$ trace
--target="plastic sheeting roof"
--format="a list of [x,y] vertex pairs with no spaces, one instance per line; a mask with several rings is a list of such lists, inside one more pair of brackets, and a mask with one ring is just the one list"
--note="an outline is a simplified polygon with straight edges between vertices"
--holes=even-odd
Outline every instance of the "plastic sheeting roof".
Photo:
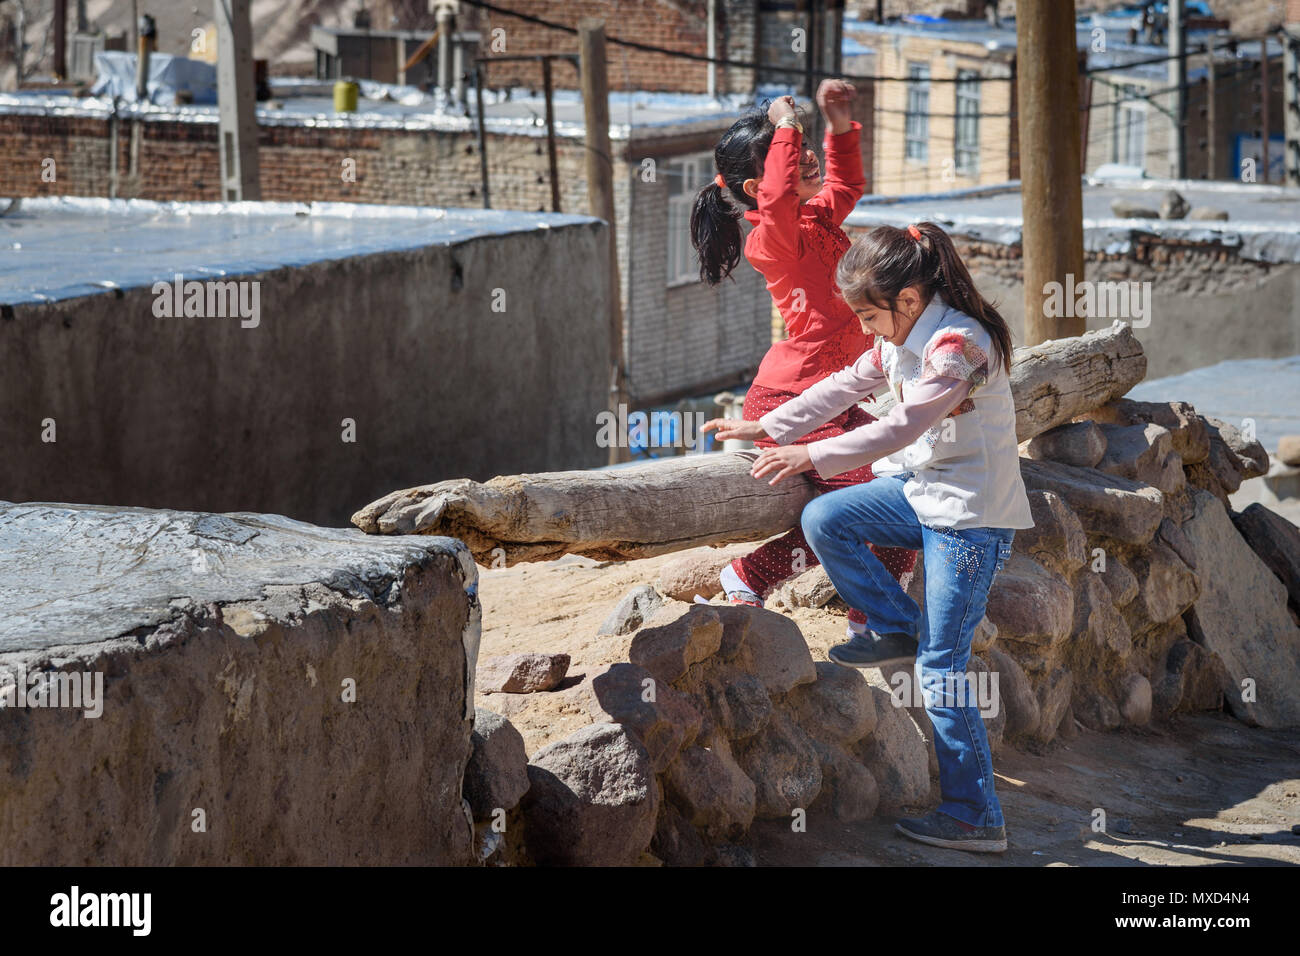
[[199,280],[381,252],[458,243],[473,238],[597,222],[590,217],[564,214],[329,203],[172,203],[63,197],[28,199],[0,218],[0,303],[13,304],[50,301],[173,280],[175,273]]

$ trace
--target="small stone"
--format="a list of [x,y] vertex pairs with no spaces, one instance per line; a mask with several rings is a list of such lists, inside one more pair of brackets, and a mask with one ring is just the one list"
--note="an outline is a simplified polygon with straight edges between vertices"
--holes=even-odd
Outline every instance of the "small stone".
[[1026,455],[1032,459],[1047,459],[1078,467],[1094,468],[1106,451],[1106,440],[1095,422],[1084,421],[1060,425],[1034,437],[1026,444]]
[[1213,207],[1199,206],[1192,208],[1187,218],[1192,220],[1211,221],[1229,221],[1230,215],[1227,211]]
[[676,618],[663,623],[657,623],[664,617],[662,613],[652,620],[651,625],[640,630],[633,639],[628,652],[630,662],[644,668],[663,683],[673,683],[685,675],[690,665],[706,659],[716,653],[721,645],[723,634],[722,620],[716,610],[706,605],[695,605]]
[[724,548],[704,548],[686,554],[662,566],[656,583],[658,592],[674,600],[690,603],[698,596],[708,600],[722,591],[719,577],[720,571],[735,558],[745,555],[754,549],[754,544],[743,544]]
[[475,674],[476,689],[485,694],[500,693],[522,694],[553,690],[565,679],[570,663],[570,656],[566,654],[525,653],[513,655],[480,659]]
[[787,703],[801,727],[816,739],[844,743],[854,743],[871,733],[876,723],[875,709],[867,682],[859,671],[826,661],[816,663],[816,681],[793,688],[787,697]]
[[1284,435],[1279,439],[1277,455],[1278,459],[1288,466],[1300,466],[1300,435]]
[[1160,218],[1159,210],[1120,198],[1114,198],[1111,203],[1111,210],[1116,217],[1122,219],[1155,219]]
[[601,636],[612,635],[623,635],[633,632],[654,615],[664,603],[664,599],[653,586],[646,584],[637,587],[628,592],[600,626],[597,632]]
[[1118,833],[1127,834],[1132,834],[1134,830],[1132,821],[1126,818],[1118,818],[1112,824],[1111,829]]
[[1163,196],[1159,212],[1162,219],[1169,220],[1178,220],[1185,219],[1190,211],[1191,207],[1187,200],[1175,190],[1167,190]]

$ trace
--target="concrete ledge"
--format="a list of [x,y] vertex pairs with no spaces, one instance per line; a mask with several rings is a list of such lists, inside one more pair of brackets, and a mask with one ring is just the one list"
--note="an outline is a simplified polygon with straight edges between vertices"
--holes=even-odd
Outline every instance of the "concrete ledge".
[[[470,751],[472,689],[480,622],[476,570],[461,544],[449,538],[372,538],[355,531],[320,528],[272,515],[224,515],[71,505],[0,503],[0,807],[0,865],[282,864],[458,864],[470,861],[471,827],[461,800],[461,782]],[[76,706],[36,706],[50,674],[46,702]]]

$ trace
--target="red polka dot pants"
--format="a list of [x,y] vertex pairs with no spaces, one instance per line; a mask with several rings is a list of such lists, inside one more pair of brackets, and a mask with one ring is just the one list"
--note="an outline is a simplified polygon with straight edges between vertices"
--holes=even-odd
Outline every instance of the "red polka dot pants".
[[[782,536],[766,543],[748,555],[733,562],[733,567],[754,592],[764,598],[786,579],[820,564],[799,527]],[[792,393],[753,385],[746,394],[742,418],[755,421],[796,396]],[[856,405],[795,443],[805,444],[838,435],[876,419]],[[916,553],[909,549],[870,545],[870,550],[905,588],[915,565]],[[873,480],[874,476],[869,465],[826,479],[814,470],[806,473],[816,489],[821,493]],[[853,608],[850,613],[850,620],[865,621],[865,615]],[[757,447],[775,447],[775,441],[756,441]]]

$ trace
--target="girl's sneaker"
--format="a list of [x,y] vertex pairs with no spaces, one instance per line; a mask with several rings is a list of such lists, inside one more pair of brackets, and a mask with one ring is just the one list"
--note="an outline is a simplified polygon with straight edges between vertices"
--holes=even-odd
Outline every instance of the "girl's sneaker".
[[881,635],[868,629],[865,635],[852,637],[847,643],[834,646],[828,651],[828,659],[842,666],[865,669],[914,661],[919,649],[917,638],[904,634],[891,634]]
[[921,818],[906,818],[896,822],[896,830],[911,839],[936,846],[969,851],[1001,853],[1007,850],[1005,826],[989,827],[978,827],[967,824],[935,809]]
[[763,600],[740,575],[738,567],[738,558],[722,569],[720,576],[720,581],[727,601],[733,605],[744,605],[762,608],[764,604]]

